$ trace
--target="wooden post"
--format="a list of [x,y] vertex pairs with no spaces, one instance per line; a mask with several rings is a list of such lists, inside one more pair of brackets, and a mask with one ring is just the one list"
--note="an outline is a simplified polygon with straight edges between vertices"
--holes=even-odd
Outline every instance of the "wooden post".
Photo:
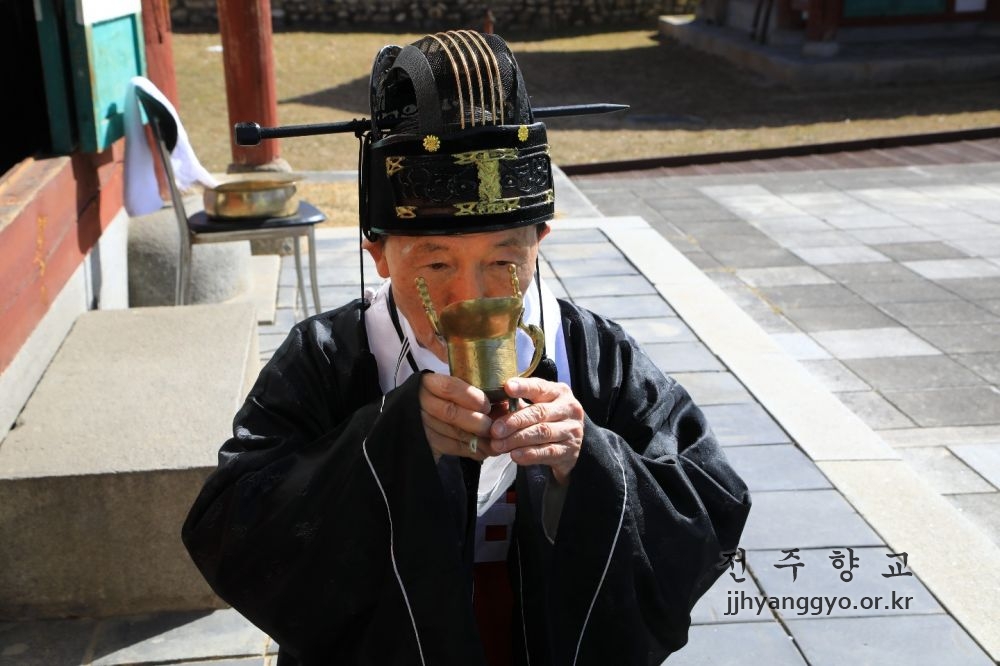
[[264,126],[276,126],[278,122],[270,0],[216,0],[222,45],[229,121],[226,130],[231,142],[233,162],[230,171],[246,170],[276,161],[280,155],[278,141],[264,141],[259,146],[245,147],[236,145],[232,127],[238,121],[252,121]]
[[141,5],[147,72],[147,76],[171,102],[179,110],[176,76],[172,46],[172,31],[168,0],[142,0]]
[[805,52],[815,55],[832,55],[837,52],[835,40],[840,18],[842,4],[841,0],[808,0],[808,17],[805,31],[806,39]]

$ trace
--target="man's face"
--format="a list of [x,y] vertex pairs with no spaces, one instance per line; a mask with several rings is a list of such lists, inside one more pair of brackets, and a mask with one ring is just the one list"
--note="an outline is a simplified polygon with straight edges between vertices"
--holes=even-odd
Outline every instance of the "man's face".
[[514,229],[483,233],[441,236],[386,236],[373,243],[366,242],[366,247],[373,257],[380,276],[392,278],[392,290],[397,305],[412,327],[420,344],[430,349],[442,360],[448,360],[445,345],[434,335],[414,280],[420,276],[425,280],[435,309],[439,312],[446,306],[459,301],[479,298],[511,296],[513,292],[509,266],[515,265],[522,293],[526,291],[533,278],[539,242],[549,231],[548,225],[537,232],[535,225]]

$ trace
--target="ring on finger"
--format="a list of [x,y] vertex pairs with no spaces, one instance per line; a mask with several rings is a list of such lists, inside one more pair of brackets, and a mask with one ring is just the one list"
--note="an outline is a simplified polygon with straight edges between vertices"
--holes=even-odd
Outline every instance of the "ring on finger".
[[471,453],[476,453],[478,445],[478,436],[474,435],[470,439],[468,443],[468,448]]

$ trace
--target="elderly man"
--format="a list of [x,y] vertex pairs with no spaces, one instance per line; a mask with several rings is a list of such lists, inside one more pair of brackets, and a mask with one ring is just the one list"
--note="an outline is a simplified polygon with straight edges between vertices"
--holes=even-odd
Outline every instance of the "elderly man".
[[[262,372],[234,423],[234,433],[184,525],[183,538],[195,562],[217,593],[281,644],[280,664],[657,664],[686,643],[692,605],[722,572],[723,553],[736,547],[750,506],[746,488],[728,464],[701,413],[678,383],[664,376],[618,324],[553,297],[536,272],[539,243],[550,231],[554,197],[544,126],[534,120],[517,64],[502,39],[460,30],[428,36],[407,47],[385,47],[376,59],[372,77],[373,128],[363,146],[361,227],[384,285],[366,297],[298,324]],[[543,359],[531,377],[510,377],[503,386],[507,399],[493,404],[482,389],[449,374],[448,352],[427,311],[474,299],[523,296],[524,320],[544,329]],[[532,355],[532,342],[521,333],[516,348],[523,369]]]

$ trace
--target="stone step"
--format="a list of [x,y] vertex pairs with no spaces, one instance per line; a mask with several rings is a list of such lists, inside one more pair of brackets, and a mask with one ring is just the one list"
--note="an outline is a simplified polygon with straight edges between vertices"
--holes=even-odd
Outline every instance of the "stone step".
[[206,608],[219,604],[190,561],[180,541],[180,526],[207,473],[215,466],[218,447],[230,434],[231,420],[257,373],[258,361],[255,308],[250,302],[92,312],[81,314],[0,448],[0,619],[110,615],[172,609]]

